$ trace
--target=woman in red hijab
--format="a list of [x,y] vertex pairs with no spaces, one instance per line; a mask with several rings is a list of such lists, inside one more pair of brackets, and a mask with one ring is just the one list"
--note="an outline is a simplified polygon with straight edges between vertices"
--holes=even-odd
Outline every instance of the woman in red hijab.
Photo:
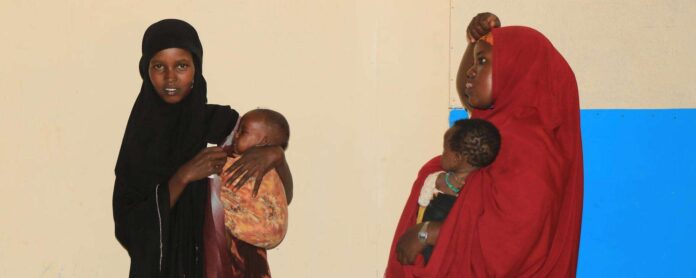
[[[470,109],[472,118],[487,119],[499,128],[502,140],[500,152],[494,163],[468,176],[455,203],[445,221],[416,224],[418,206],[417,201],[424,179],[431,173],[442,170],[439,156],[432,159],[421,168],[397,227],[391,250],[385,277],[575,277],[577,260],[582,209],[583,177],[578,92],[573,72],[562,56],[542,34],[528,27],[515,26],[498,28],[499,22],[496,16],[486,12],[475,17],[468,28],[470,42],[459,69],[457,84],[460,100]],[[424,265],[421,252],[426,245],[434,245],[434,250],[428,264]]]

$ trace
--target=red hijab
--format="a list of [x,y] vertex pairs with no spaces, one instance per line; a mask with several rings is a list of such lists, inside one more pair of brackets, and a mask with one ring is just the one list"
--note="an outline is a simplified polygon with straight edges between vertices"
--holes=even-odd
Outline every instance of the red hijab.
[[415,224],[418,207],[417,200],[423,181],[428,174],[440,170],[440,157],[436,157],[424,165],[416,180],[396,230],[385,276],[390,277],[575,277],[582,210],[583,176],[578,93],[575,77],[566,61],[542,34],[531,28],[514,26],[493,29],[493,109],[472,111],[472,117],[485,119],[495,124],[501,132],[502,142],[500,153],[493,164],[469,175],[466,184],[442,226],[431,259],[425,267],[419,258],[414,266],[404,266],[397,262],[395,252],[397,241],[406,230]]

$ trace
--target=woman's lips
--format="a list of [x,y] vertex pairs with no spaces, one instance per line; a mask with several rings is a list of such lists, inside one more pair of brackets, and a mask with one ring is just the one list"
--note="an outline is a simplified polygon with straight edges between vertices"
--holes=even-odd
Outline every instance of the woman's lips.
[[165,88],[164,90],[165,94],[169,95],[170,96],[176,95],[179,90],[176,88]]
[[464,93],[468,99],[469,96],[470,98],[471,90],[473,88],[473,84],[469,82],[468,82],[466,83],[465,84],[465,88]]

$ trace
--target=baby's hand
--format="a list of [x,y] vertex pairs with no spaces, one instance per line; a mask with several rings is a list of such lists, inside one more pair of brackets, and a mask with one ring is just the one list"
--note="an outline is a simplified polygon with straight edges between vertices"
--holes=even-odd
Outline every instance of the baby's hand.
[[501,26],[500,20],[497,16],[493,14],[488,12],[483,12],[485,13],[480,13],[474,17],[472,19],[467,29],[467,38],[470,43],[475,43],[478,39],[487,34],[494,28],[497,28]]

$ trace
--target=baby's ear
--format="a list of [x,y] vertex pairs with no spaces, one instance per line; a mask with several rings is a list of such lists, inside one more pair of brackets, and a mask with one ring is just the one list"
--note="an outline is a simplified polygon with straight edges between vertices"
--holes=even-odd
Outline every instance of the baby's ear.
[[468,155],[460,153],[457,153],[457,159],[461,166],[463,164],[467,166],[468,167],[472,166],[471,165],[469,162],[468,157]]
[[258,146],[265,146],[269,145],[270,140],[269,140],[268,136],[263,136],[263,137],[257,145]]

